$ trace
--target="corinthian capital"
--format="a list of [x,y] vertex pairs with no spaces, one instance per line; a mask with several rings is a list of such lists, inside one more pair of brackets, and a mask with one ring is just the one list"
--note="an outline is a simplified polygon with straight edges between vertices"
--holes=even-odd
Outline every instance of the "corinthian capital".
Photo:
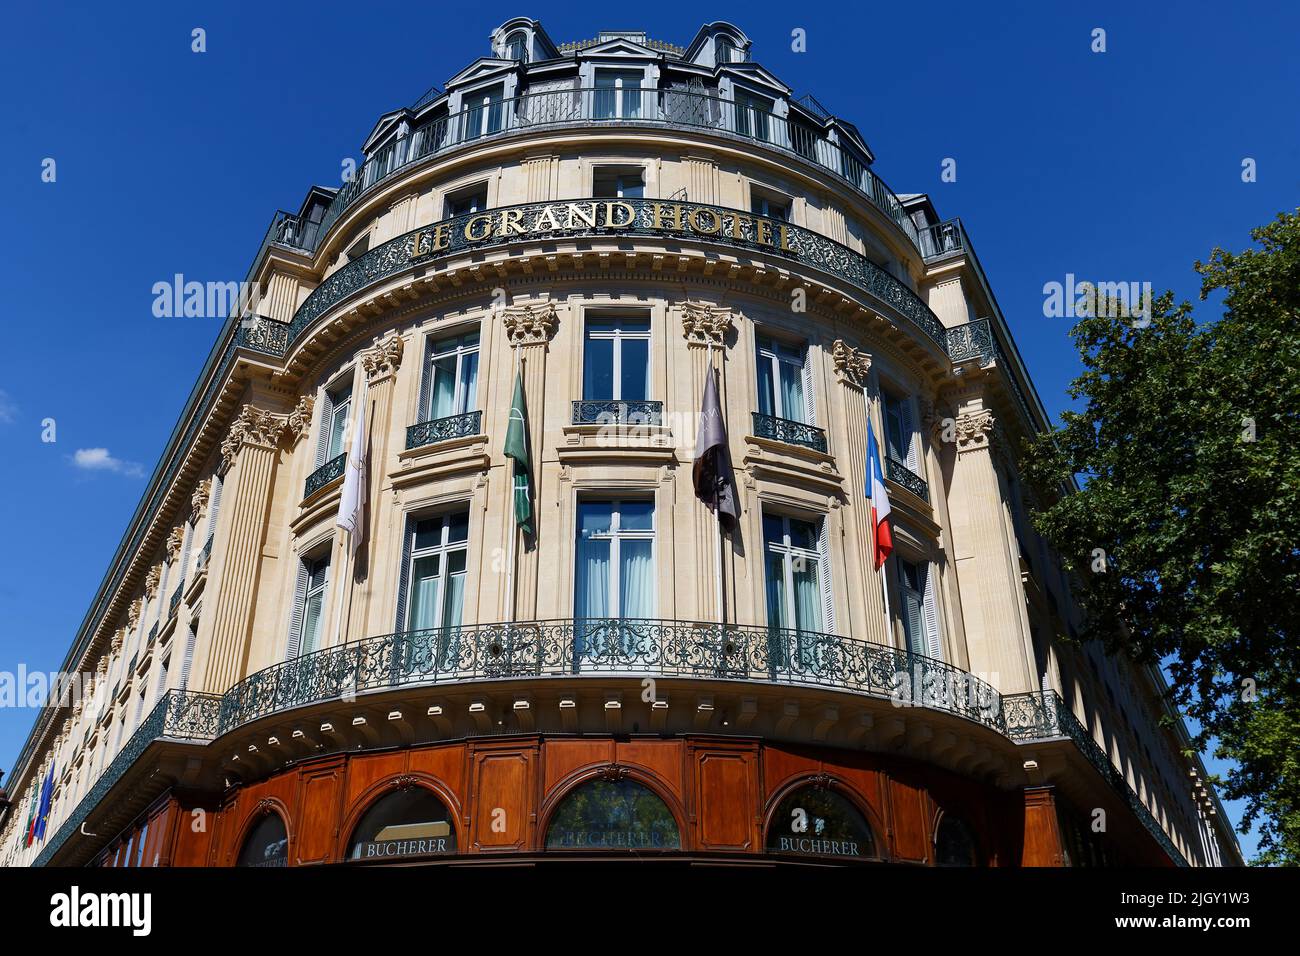
[[549,341],[558,326],[558,316],[554,303],[549,300],[541,303],[508,307],[502,310],[502,321],[511,345],[529,346],[544,345]]
[[703,302],[687,300],[678,304],[683,316],[683,333],[689,347],[725,347],[726,339],[734,328],[731,310]]
[[299,400],[293,411],[289,415],[286,428],[291,442],[295,443],[307,435],[310,430],[315,398],[309,395],[303,395]]
[[995,420],[991,411],[981,409],[976,411],[960,414],[955,421],[955,433],[959,453],[988,448],[995,429]]
[[867,386],[872,357],[869,353],[851,347],[841,339],[836,339],[832,346],[832,357],[838,380],[841,384],[861,388]]
[[145,600],[151,599],[156,592],[159,586],[161,577],[161,567],[158,565],[153,565],[147,572],[144,583]]
[[212,482],[211,478],[205,478],[197,484],[191,498],[192,510],[192,522],[197,525],[205,513],[211,493]]
[[375,384],[395,374],[401,363],[404,349],[404,340],[397,333],[393,333],[372,347],[361,352],[359,358],[366,375],[368,383]]
[[284,430],[286,422],[285,417],[254,406],[250,404],[245,404],[235,419],[221,447],[224,468],[228,468],[245,445],[253,445],[271,449],[275,448]]

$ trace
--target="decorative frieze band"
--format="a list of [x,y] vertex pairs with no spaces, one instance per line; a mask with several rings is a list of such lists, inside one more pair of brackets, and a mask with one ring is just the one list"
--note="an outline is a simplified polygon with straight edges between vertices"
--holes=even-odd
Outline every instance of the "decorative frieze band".
[[869,353],[851,347],[841,339],[836,339],[832,346],[832,358],[838,381],[842,384],[858,388],[867,387],[872,358]]
[[731,309],[707,303],[687,300],[677,304],[682,311],[683,333],[689,347],[725,347],[727,339],[735,327]]
[[501,313],[508,340],[511,346],[528,346],[545,345],[554,334],[558,326],[558,316],[554,303],[547,301],[542,303],[527,305],[513,306],[503,309]]

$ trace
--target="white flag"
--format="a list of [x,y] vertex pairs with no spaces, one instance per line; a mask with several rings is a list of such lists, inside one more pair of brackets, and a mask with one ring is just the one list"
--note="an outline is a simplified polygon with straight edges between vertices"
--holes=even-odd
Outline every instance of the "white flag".
[[349,533],[351,550],[354,555],[360,543],[363,529],[362,523],[366,493],[366,424],[365,405],[362,401],[359,405],[359,418],[354,430],[352,446],[347,459],[336,525]]

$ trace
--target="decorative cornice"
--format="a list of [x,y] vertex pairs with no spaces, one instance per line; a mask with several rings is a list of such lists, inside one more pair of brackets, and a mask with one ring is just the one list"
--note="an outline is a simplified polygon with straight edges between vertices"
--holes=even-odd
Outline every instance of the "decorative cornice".
[[401,364],[404,348],[404,341],[400,335],[393,333],[374,346],[359,353],[359,359],[369,384],[376,384],[395,375]]
[[728,335],[735,329],[731,309],[703,302],[687,300],[676,304],[682,311],[683,333],[689,347],[725,347]]
[[287,423],[285,417],[246,403],[232,423],[228,433],[221,446],[223,469],[229,469],[242,448],[247,445],[254,445],[268,449],[275,449]]
[[976,411],[959,415],[955,421],[957,445],[959,453],[988,448],[991,437],[995,429],[995,420],[991,411],[981,409]]
[[868,381],[868,377],[872,362],[872,356],[868,353],[851,347],[841,339],[836,339],[832,346],[832,357],[838,381],[842,384],[858,388],[866,387]]
[[295,444],[310,432],[315,400],[312,395],[303,395],[300,399],[288,418],[286,427],[290,442]]
[[559,321],[554,302],[548,301],[530,305],[513,306],[501,310],[502,321],[505,328],[510,345],[527,346],[545,345],[555,333]]

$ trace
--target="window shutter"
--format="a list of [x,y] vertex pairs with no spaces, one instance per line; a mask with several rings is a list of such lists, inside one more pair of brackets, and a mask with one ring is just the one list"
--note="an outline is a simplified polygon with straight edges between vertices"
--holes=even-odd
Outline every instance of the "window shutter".
[[938,623],[936,599],[936,576],[933,566],[928,564],[919,567],[924,578],[923,613],[928,656],[937,660],[944,660],[941,635]]
[[207,536],[211,536],[215,531],[217,518],[221,500],[221,495],[223,483],[220,475],[214,474],[212,480],[211,500],[209,510],[209,517],[207,529]]
[[432,385],[434,345],[432,341],[427,341],[420,382],[417,417],[417,423],[425,421],[429,415],[429,396]]
[[815,412],[815,397],[813,387],[813,378],[809,352],[805,349],[803,355],[803,362],[801,370],[804,410],[804,423],[811,425],[816,425]]
[[415,521],[413,517],[408,517],[404,524],[403,544],[398,586],[395,632],[401,632],[407,629],[406,615],[409,585],[410,559]]
[[899,593],[902,606],[900,610],[904,620],[907,649],[914,654],[927,655],[928,649],[924,637],[920,596],[909,586],[904,561],[897,561]]
[[181,666],[179,689],[188,690],[188,683],[196,641],[196,631],[191,620],[187,627],[187,631]]
[[835,634],[834,606],[831,582],[831,564],[829,540],[829,528],[830,518],[827,514],[820,521],[818,544],[819,556],[818,580],[821,592],[822,614],[822,631],[829,634]]
[[320,420],[315,467],[319,469],[325,462],[325,457],[327,453],[333,404],[331,395],[327,389],[322,392]]
[[159,701],[167,689],[168,668],[170,657],[161,663],[158,678],[158,682],[155,689],[154,700],[155,705]]
[[180,579],[179,583],[183,586],[189,572],[190,564],[191,549],[194,532],[193,528],[187,521],[184,525],[183,543],[181,555],[181,560],[179,565],[180,571]]
[[309,578],[308,563],[304,560],[299,560],[297,578],[295,589],[293,609],[285,657],[286,660],[296,658],[299,654],[299,645]]
[[898,402],[903,438],[906,448],[906,459],[903,463],[911,471],[919,475],[920,466],[917,437],[915,433],[912,409],[912,402],[910,397],[903,397]]

